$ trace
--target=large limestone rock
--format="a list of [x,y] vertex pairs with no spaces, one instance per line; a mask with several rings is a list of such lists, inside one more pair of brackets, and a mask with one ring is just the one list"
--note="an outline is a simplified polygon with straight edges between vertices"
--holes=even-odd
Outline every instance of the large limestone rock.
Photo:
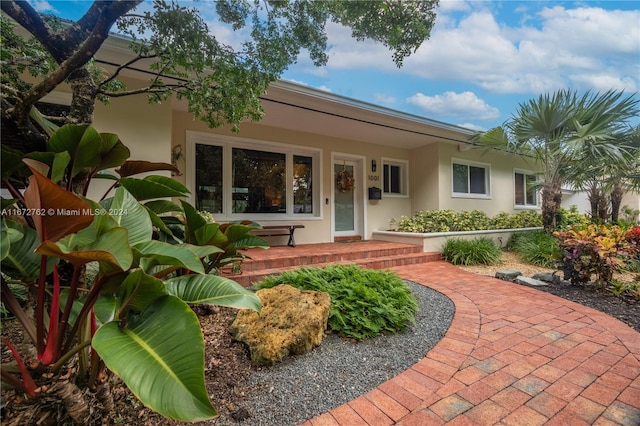
[[262,303],[261,314],[251,310],[240,310],[231,328],[231,332],[236,339],[245,343],[249,346],[252,361],[257,364],[264,365],[270,365],[291,354],[302,354],[310,351],[314,346],[318,346],[322,341],[327,325],[330,306],[330,297],[328,293],[312,291],[301,291],[289,285],[280,285],[273,288],[258,290],[257,294]]

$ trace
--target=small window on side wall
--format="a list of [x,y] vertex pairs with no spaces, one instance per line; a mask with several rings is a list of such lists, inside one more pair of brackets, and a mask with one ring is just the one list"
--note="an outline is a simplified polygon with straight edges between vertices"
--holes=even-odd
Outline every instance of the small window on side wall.
[[452,188],[453,196],[459,197],[482,198],[488,198],[490,195],[490,186],[489,182],[490,172],[490,167],[486,164],[469,162],[464,160],[453,159],[452,164]]
[[534,174],[521,171],[515,171],[514,175],[515,193],[514,191],[515,205],[517,207],[530,207],[534,208],[538,207],[538,194],[535,187],[538,180],[537,176]]
[[408,195],[408,162],[401,160],[397,160],[382,158],[382,169],[383,193],[388,196],[404,196]]

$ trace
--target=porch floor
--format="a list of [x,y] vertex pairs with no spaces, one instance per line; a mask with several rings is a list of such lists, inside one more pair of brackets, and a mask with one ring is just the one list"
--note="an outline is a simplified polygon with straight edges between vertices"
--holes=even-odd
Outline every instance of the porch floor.
[[[302,426],[337,425],[513,425],[640,425],[640,334],[625,324],[603,313],[538,290],[466,272],[432,255],[418,262],[389,268],[404,278],[439,291],[451,299],[455,305],[454,319],[444,338],[420,361],[407,370],[360,397],[306,422]],[[248,251],[257,266],[268,257],[287,264],[286,256],[299,256],[305,264],[331,255],[349,257],[356,253],[403,249],[378,240],[349,243],[312,244]]]

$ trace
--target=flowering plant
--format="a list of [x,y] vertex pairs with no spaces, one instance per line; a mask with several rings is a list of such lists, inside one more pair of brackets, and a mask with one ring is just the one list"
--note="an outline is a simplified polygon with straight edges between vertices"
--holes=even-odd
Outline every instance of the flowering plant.
[[345,169],[344,169],[338,173],[336,178],[336,182],[337,188],[340,192],[345,192],[352,191],[354,186],[354,178],[353,173]]

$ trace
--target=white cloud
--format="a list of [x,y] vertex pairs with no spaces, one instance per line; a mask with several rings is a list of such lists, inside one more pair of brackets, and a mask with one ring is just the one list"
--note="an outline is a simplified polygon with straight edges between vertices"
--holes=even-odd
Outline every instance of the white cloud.
[[451,116],[477,120],[492,120],[497,118],[501,115],[498,109],[489,105],[483,100],[479,98],[473,93],[469,91],[458,93],[449,91],[440,95],[430,96],[418,93],[408,98],[407,102],[420,108],[429,115],[444,116]]
[[[350,29],[334,24],[327,25],[330,48],[330,60],[326,69],[363,69],[372,68],[389,72],[396,76],[409,74],[436,81],[463,81],[496,93],[535,94],[552,91],[565,87],[572,87],[582,90],[595,89],[607,84],[612,88],[634,91],[640,87],[637,64],[640,53],[640,10],[607,10],[595,7],[579,7],[571,9],[559,6],[543,9],[537,12],[532,7],[520,8],[521,22],[500,23],[486,3],[459,2],[441,2],[432,36],[413,55],[405,59],[403,68],[398,72],[391,59],[391,54],[383,45],[371,41],[357,42],[351,38]],[[460,19],[456,18],[464,8],[475,8]]]
[[37,1],[32,1],[30,2],[34,9],[39,12],[41,13],[48,12],[55,12],[56,8],[49,3],[49,1],[43,0],[35,0]]
[[385,105],[390,105],[395,104],[397,100],[395,97],[388,95],[377,93],[375,94],[374,95],[374,99],[377,103]]
[[325,85],[320,85],[322,86],[318,86],[317,89],[320,90],[328,92],[332,92],[331,88],[329,88],[329,87]]
[[487,129],[483,127],[473,123],[460,123],[462,124],[457,124],[457,126],[465,128],[476,131],[486,131]]

